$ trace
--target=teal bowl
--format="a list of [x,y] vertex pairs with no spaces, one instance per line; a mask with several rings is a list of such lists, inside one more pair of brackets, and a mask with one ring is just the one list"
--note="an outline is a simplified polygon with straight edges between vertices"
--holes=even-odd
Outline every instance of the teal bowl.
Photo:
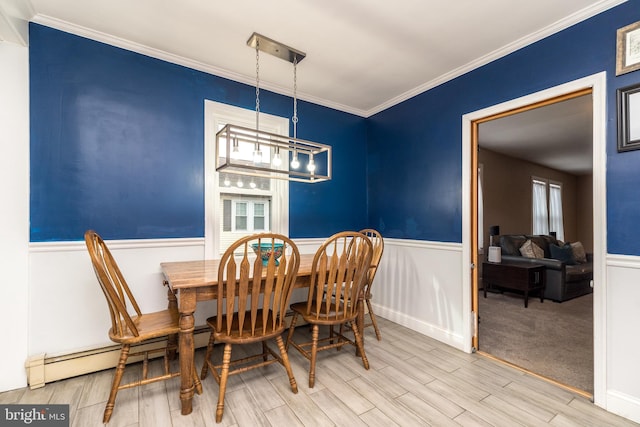
[[280,243],[276,243],[272,245],[271,243],[263,243],[259,244],[255,243],[251,245],[255,253],[260,257],[261,257],[263,266],[267,266],[273,248],[273,250],[275,261],[275,265],[280,265],[278,260],[282,255],[284,247],[284,244]]

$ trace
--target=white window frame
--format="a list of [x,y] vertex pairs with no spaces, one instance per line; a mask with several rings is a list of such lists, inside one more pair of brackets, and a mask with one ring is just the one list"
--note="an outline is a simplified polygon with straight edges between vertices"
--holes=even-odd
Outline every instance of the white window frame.
[[[268,228],[256,228],[255,223],[255,205],[264,205],[264,223],[267,227],[269,223],[269,201],[265,199],[261,201],[251,200],[237,200],[231,199],[231,232],[246,232],[250,233],[255,232],[264,232],[268,230]],[[247,227],[244,231],[237,228],[237,204],[246,204],[247,206],[246,216],[247,220]]]
[[[220,258],[220,239],[218,234],[221,229],[220,205],[221,193],[230,193],[254,195],[264,195],[256,190],[243,190],[227,188],[219,185],[219,174],[215,169],[215,138],[216,130],[226,124],[230,123],[251,128],[255,128],[255,111],[207,100],[205,100],[204,110],[205,118],[204,146],[205,190],[205,258]],[[272,179],[271,184],[271,227],[273,232],[288,235],[289,229],[289,181],[280,179]],[[289,118],[260,113],[260,129],[285,136],[289,136]]]
[[[563,184],[560,182],[534,176],[531,177],[532,202],[532,234],[548,234],[552,231],[556,231],[558,240],[564,241],[564,224],[562,204],[563,202]],[[535,210],[535,189],[534,187],[536,183],[542,184],[544,187],[544,197],[546,216],[546,231],[536,230],[534,227],[536,223]],[[551,188],[552,186],[560,189],[560,204],[559,211],[561,224],[560,222],[558,229],[552,229],[553,224],[552,211],[551,202],[552,204],[551,193]]]

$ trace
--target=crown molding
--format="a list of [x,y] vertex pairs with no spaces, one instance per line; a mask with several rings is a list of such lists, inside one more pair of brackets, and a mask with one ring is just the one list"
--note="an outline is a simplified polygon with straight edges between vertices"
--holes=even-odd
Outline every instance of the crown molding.
[[510,54],[516,51],[561,31],[567,28],[623,3],[628,0],[603,0],[591,6],[581,10],[558,21],[534,33],[528,35],[506,45],[486,55],[476,59],[468,63],[404,93],[392,98],[385,102],[367,111],[365,117],[369,117],[396,105],[415,96],[425,92],[471,71]]
[[28,46],[28,20],[22,18],[24,15],[33,16],[32,9],[30,2],[20,3],[18,8],[10,2],[4,5],[0,2],[0,42],[8,42],[20,45],[21,46]]
[[[523,37],[492,52],[388,100],[368,110],[359,109],[303,93],[298,93],[298,98],[301,100],[366,118],[378,113],[420,94],[536,42],[627,1],[628,0],[603,0],[560,20],[536,32]],[[205,63],[187,58],[81,26],[42,14],[38,14],[31,18],[33,22],[100,42],[162,60],[252,86],[256,83],[253,78]],[[264,82],[262,88],[281,95],[294,96],[291,88]]]
[[[221,68],[199,61],[194,60],[121,38],[102,32],[45,15],[37,14],[32,18],[32,22],[93,40],[175,64],[183,66],[237,82],[247,84],[251,86],[255,85],[255,78]],[[345,112],[364,117],[367,112],[351,107],[307,94],[298,92],[297,99]],[[292,97],[293,93],[291,88],[265,82],[261,82],[261,88],[279,94]]]

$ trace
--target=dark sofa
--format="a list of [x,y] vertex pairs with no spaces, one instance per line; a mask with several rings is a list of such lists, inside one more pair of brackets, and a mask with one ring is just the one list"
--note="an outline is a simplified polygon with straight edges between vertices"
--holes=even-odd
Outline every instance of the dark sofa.
[[[502,254],[502,261],[509,261],[526,262],[544,265],[546,272],[546,284],[543,298],[559,302],[587,294],[592,292],[591,282],[593,277],[593,262],[592,254],[586,253],[587,262],[569,265],[565,262],[552,258],[550,247],[551,243],[559,246],[563,244],[557,241],[553,236],[541,235],[501,235],[499,240]],[[529,239],[544,251],[544,258],[530,258],[521,255],[520,248]]]

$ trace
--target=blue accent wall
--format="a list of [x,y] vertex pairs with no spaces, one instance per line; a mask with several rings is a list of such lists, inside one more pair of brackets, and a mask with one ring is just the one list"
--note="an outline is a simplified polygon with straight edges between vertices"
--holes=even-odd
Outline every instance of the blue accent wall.
[[[85,229],[94,227],[107,239],[202,237],[204,232],[203,115],[205,98],[253,110],[255,88],[35,24],[30,25],[31,145],[31,241],[80,240]],[[299,137],[332,144],[334,152],[333,181],[313,185],[292,183],[290,189],[290,237],[324,237],[341,230],[375,226],[387,237],[449,242],[462,241],[462,224],[461,115],[602,71],[607,71],[607,252],[640,256],[640,151],[617,153],[616,89],[640,82],[640,71],[615,77],[616,29],[640,20],[640,0],[629,0],[621,5],[437,87],[367,119],[301,101]],[[262,112],[291,117],[291,98],[261,91]]]
[[462,185],[461,118],[464,114],[603,71],[607,72],[607,240],[609,253],[640,255],[640,157],[640,151],[617,153],[616,89],[640,82],[640,71],[615,77],[616,29],[640,20],[640,0],[630,0],[625,3],[417,96],[368,119],[368,214],[370,226],[378,227],[384,236],[450,242],[462,242],[462,198],[461,189]]
[[[256,88],[32,23],[30,27],[30,103],[31,161],[30,238],[32,242],[82,240],[85,229],[94,228],[106,239],[128,239],[202,237],[204,232],[204,100],[208,99],[254,110]],[[333,148],[333,181],[313,185],[293,183],[290,189],[290,237],[326,236],[341,230],[363,228],[366,224],[366,160],[362,155],[366,150],[366,119],[302,101],[299,105],[298,137],[330,144]],[[292,115],[292,98],[261,90],[261,112],[287,117]]]

